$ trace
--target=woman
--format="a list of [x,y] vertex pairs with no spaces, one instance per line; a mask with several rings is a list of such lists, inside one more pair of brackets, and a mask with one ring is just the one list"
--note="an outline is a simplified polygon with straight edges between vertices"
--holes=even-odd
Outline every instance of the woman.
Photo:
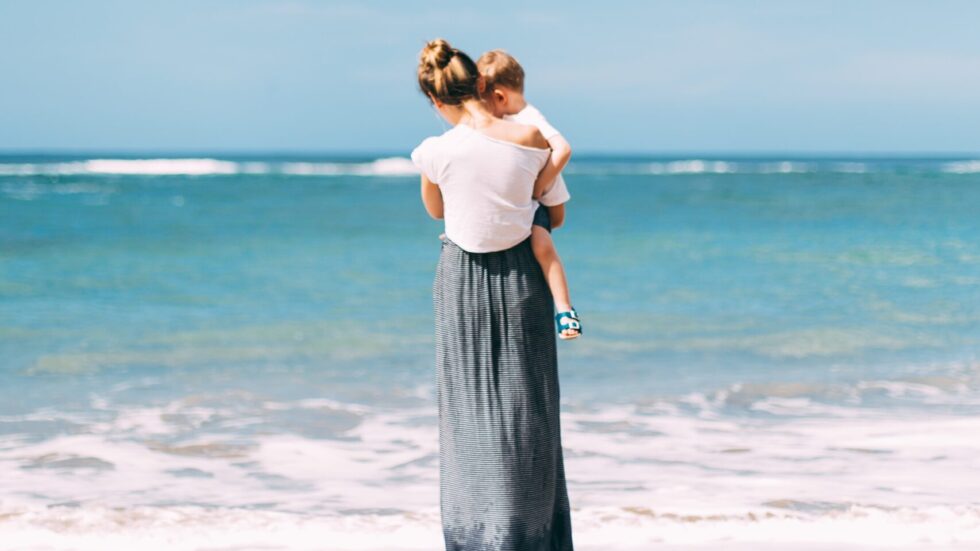
[[436,328],[437,393],[439,408],[440,490],[443,531],[447,551],[573,551],[570,511],[565,481],[559,419],[559,390],[555,334],[552,327],[553,301],[529,243],[533,218],[532,187],[551,152],[538,129],[493,117],[478,99],[484,84],[471,58],[440,39],[428,43],[421,53],[418,74],[419,85],[445,119],[455,126],[441,135],[425,139],[411,154],[421,173],[422,200],[430,216],[445,220],[445,235],[433,287]]

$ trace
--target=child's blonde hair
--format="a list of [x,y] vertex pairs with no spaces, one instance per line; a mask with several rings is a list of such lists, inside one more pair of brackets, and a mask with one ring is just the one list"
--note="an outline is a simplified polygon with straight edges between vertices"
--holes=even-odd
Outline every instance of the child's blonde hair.
[[477,67],[486,80],[486,88],[488,92],[498,85],[504,86],[518,92],[523,93],[525,73],[519,62],[505,50],[497,49],[484,53],[477,62]]

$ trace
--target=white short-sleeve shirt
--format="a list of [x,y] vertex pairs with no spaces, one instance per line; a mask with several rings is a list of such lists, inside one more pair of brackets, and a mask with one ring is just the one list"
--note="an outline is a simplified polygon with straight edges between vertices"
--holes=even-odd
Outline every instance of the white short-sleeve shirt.
[[[534,126],[539,130],[545,139],[549,141],[561,133],[546,120],[541,112],[528,102],[523,109],[516,114],[503,116],[504,118],[519,123]],[[548,206],[556,206],[565,203],[571,198],[562,175],[559,173],[554,183],[539,199],[541,204]]]
[[490,137],[465,124],[458,124],[441,135],[427,138],[412,151],[411,157],[416,166],[434,183],[439,185],[443,197],[445,229],[446,236],[464,250],[477,253],[500,251],[513,247],[530,236],[536,203],[532,198],[533,184],[550,155],[550,150],[525,146]]

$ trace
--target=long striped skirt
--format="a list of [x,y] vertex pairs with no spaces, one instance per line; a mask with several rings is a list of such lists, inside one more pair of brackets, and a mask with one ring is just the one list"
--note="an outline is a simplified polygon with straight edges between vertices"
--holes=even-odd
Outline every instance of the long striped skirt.
[[448,239],[444,240],[433,287],[436,330],[436,357],[439,430],[441,515],[446,551],[573,551],[570,510],[566,487],[560,432],[559,386],[552,298],[528,239],[511,249],[489,253],[468,253]]

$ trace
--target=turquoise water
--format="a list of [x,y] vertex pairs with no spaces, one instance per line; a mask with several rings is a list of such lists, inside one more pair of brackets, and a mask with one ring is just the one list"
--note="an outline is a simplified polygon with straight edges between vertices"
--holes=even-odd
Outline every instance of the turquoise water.
[[[57,504],[144,506],[196,505],[296,512],[298,503],[324,514],[380,514],[434,506],[431,491],[402,507],[369,490],[378,480],[343,461],[320,486],[316,469],[274,470],[281,437],[294,436],[311,449],[349,459],[355,450],[316,446],[354,441],[412,464],[414,471],[363,461],[392,473],[388,489],[433,488],[436,475],[431,287],[441,225],[424,216],[415,175],[406,159],[251,157],[111,161],[49,156],[0,159],[0,461],[18,475],[0,482],[0,501],[17,508]],[[849,500],[812,491],[833,471],[814,463],[763,500],[751,482],[787,468],[776,456],[788,423],[803,421],[799,442],[823,442],[811,451],[814,461],[837,461],[841,452],[817,437],[856,420],[868,430],[853,437],[863,443],[912,420],[937,419],[936,427],[922,427],[949,461],[945,468],[967,475],[971,455],[957,427],[980,420],[980,162],[967,159],[606,158],[575,160],[565,174],[572,194],[567,224],[554,234],[585,329],[583,339],[559,344],[565,431],[573,506],[660,503],[651,462],[667,461],[662,443],[689,447],[670,463],[705,472],[673,474],[696,488],[672,504],[705,513],[714,490],[703,488],[704,473],[727,469],[748,482],[729,501],[731,512],[767,507],[820,517],[826,509],[784,503],[975,506],[975,491],[952,483],[905,497],[898,478],[935,469],[906,442],[879,443],[884,455],[862,454],[853,468],[894,474],[897,479],[862,482],[862,470],[846,476]],[[629,435],[630,449],[612,455],[630,466],[620,484],[593,485],[589,477],[610,467],[587,458],[601,456],[603,438]],[[713,463],[737,435],[753,435],[757,456],[746,464]],[[691,448],[687,423],[709,423]],[[135,476],[127,461],[156,467]],[[368,434],[388,434],[392,438],[372,443]]]
[[[1,341],[4,406],[13,412],[48,404],[47,392],[72,394],[140,376],[172,377],[181,387],[235,382],[274,392],[378,396],[428,382],[432,352],[431,281],[441,227],[423,214],[412,177],[267,174],[141,175],[87,174],[2,176],[0,288],[5,321]],[[764,173],[761,161],[752,172],[643,174],[644,163],[602,160],[572,166],[576,197],[569,205],[569,225],[555,234],[571,280],[575,305],[586,317],[589,338],[562,346],[562,372],[570,395],[604,400],[705,390],[741,381],[849,382],[976,360],[980,322],[975,306],[980,298],[980,217],[980,174],[942,173],[943,164],[863,162],[864,173],[812,169],[797,173]]]

